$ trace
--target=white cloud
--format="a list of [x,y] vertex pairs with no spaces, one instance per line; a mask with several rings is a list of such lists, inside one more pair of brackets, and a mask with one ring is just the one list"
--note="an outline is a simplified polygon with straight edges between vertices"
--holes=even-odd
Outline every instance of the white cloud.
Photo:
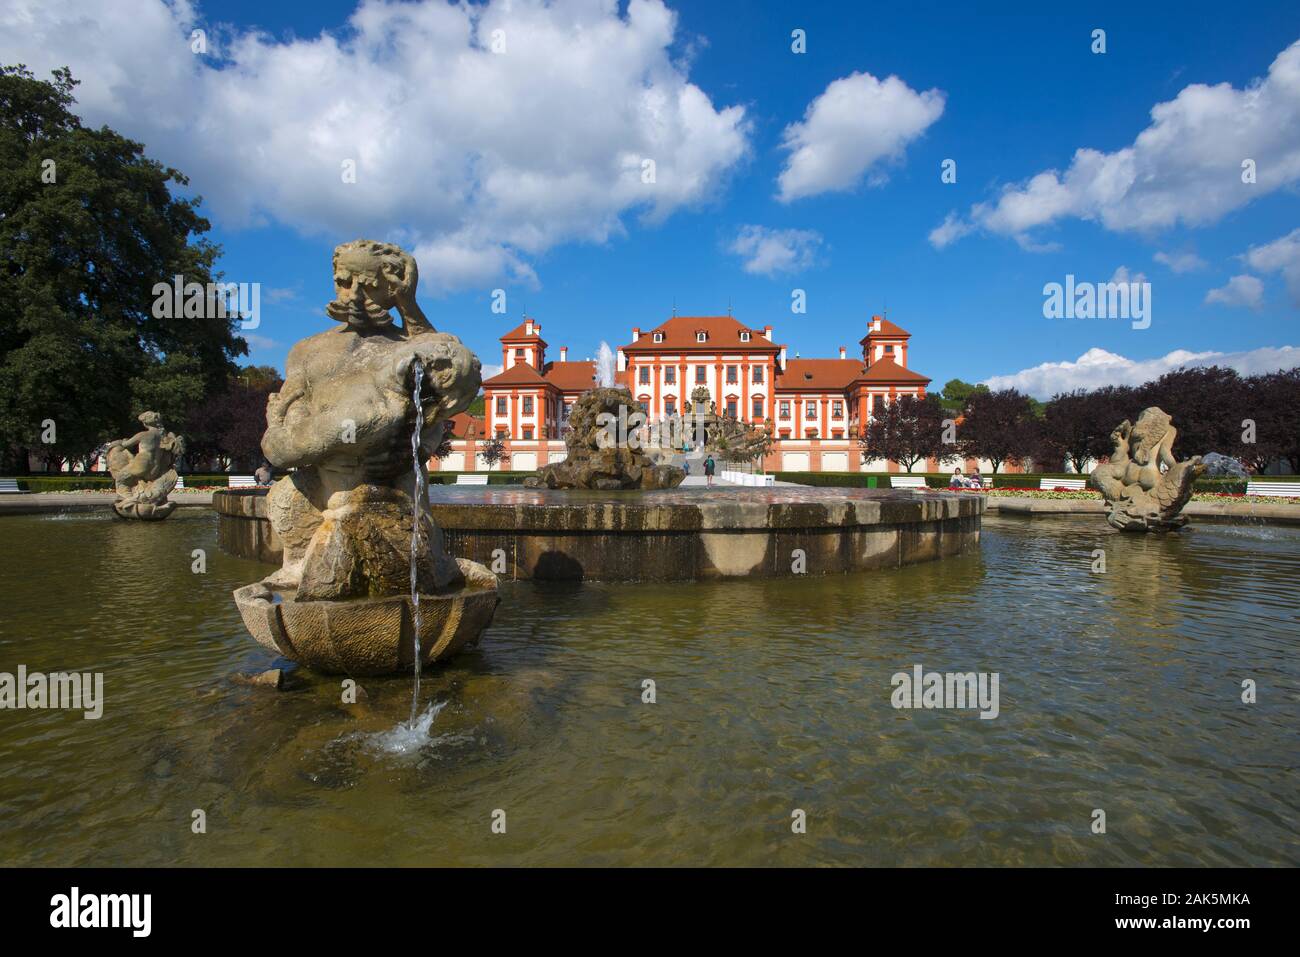
[[955,211],[949,213],[942,224],[932,230],[929,235],[929,240],[935,248],[942,249],[961,238],[974,229],[972,225],[962,220]]
[[1288,290],[1296,304],[1300,306],[1300,227],[1290,233],[1262,246],[1252,246],[1243,257],[1251,268],[1262,273],[1280,273],[1285,280]]
[[1300,346],[1260,348],[1242,352],[1196,352],[1176,350],[1161,357],[1145,360],[1133,360],[1100,348],[1091,348],[1076,361],[1050,362],[1014,373],[990,377],[984,383],[994,390],[1013,388],[1045,401],[1056,393],[1082,389],[1093,389],[1109,385],[1139,385],[1181,367],[1220,366],[1232,368],[1242,375],[1252,375],[1300,366]]
[[[623,232],[627,214],[658,223],[679,208],[711,200],[748,149],[749,124],[742,107],[716,108],[672,54],[677,16],[659,0],[630,0],[621,16],[614,0],[492,0],[484,5],[363,0],[340,30],[280,41],[263,33],[233,31],[198,20],[187,2],[167,6],[159,0],[84,0],[75,4],[7,0],[0,10],[0,61],[25,62],[41,77],[66,62],[80,81],[78,111],[92,124],[106,123],[145,143],[149,154],[188,173],[214,219],[236,226],[273,220],[341,241],[366,234],[424,248],[430,258],[422,270],[434,290],[501,277],[536,282],[529,259],[567,241],[602,242]],[[208,28],[209,54],[191,53],[190,30]],[[343,161],[356,161],[356,183],[343,183]],[[505,53],[491,52],[494,31],[504,31]],[[654,183],[643,182],[643,161],[655,161]]]
[[1126,266],[1122,265],[1116,269],[1109,282],[1113,284],[1140,284],[1148,281],[1147,276],[1143,273],[1139,272],[1131,274]]
[[[1198,226],[1216,222],[1225,214],[1275,190],[1300,181],[1300,44],[1299,40],[1277,55],[1266,77],[1238,90],[1228,83],[1187,85],[1173,100],[1153,106],[1151,123],[1130,145],[1111,153],[1089,148],[1078,148],[1065,172],[1043,171],[1020,184],[1007,186],[995,201],[976,204],[969,212],[968,223],[998,234],[1021,238],[1027,232],[1067,217],[1096,221],[1109,230],[1150,232],[1179,224]],[[1257,182],[1242,183],[1242,161],[1254,160]]]
[[1167,267],[1176,274],[1180,274],[1195,271],[1205,267],[1207,263],[1193,252],[1173,253],[1161,252],[1155,252],[1154,259]]
[[823,242],[822,236],[815,231],[792,229],[781,230],[755,225],[744,225],[728,247],[728,251],[745,258],[742,269],[752,274],[771,276],[781,273],[797,272],[811,267]]
[[871,168],[880,162],[900,159],[907,145],[936,121],[944,111],[945,95],[935,88],[919,94],[895,75],[880,81],[869,73],[855,73],[832,82],[807,108],[803,119],[784,128],[782,147],[790,153],[779,176],[779,199],[784,202],[825,192],[853,189],[870,170],[870,185],[880,184],[887,179],[883,171]]
[[1244,306],[1255,310],[1261,307],[1263,300],[1263,283],[1258,278],[1245,274],[1232,277],[1224,286],[1210,290],[1204,300],[1206,304],[1220,304],[1231,307]]

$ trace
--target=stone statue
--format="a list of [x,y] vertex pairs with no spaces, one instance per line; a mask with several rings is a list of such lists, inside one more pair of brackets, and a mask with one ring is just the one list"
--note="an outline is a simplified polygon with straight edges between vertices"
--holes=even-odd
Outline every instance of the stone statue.
[[140,414],[139,419],[146,428],[132,437],[111,442],[106,450],[108,468],[113,477],[118,498],[114,503],[115,512],[124,519],[163,520],[177,507],[167,499],[179,479],[173,465],[186,450],[184,438],[164,430],[160,413],[150,411]]
[[641,450],[628,441],[636,429],[628,425],[630,417],[641,411],[627,388],[598,388],[585,392],[574,404],[565,437],[567,456],[564,461],[546,465],[523,481],[527,487],[612,490],[621,489],[664,489],[678,486],[685,478],[685,471],[677,466],[655,463]]
[[1177,433],[1168,414],[1156,407],[1149,407],[1140,414],[1136,424],[1123,421],[1111,435],[1115,445],[1109,461],[1096,467],[1088,478],[1089,484],[1100,491],[1106,500],[1107,520],[1112,526],[1123,531],[1165,531],[1181,527],[1187,520],[1180,512],[1190,497],[1195,480],[1205,469],[1199,455],[1180,463],[1173,457],[1172,449]]
[[[283,567],[262,582],[235,591],[236,601],[254,638],[291,658],[325,671],[362,674],[401,670],[412,667],[412,561],[421,602],[421,658],[427,663],[479,638],[498,602],[495,577],[485,566],[448,556],[428,506],[426,463],[455,415],[468,407],[481,386],[480,361],[453,335],[436,332],[416,303],[417,266],[410,254],[391,244],[359,239],[336,247],[333,257],[335,296],[325,312],[342,325],[302,340],[290,350],[281,392],[269,396],[262,450],[273,467],[294,470],[273,485],[267,495],[267,514],[283,545]],[[417,411],[413,395],[418,368],[421,378],[418,454],[412,448]],[[417,554],[412,558],[412,530],[418,515],[421,530]],[[398,328],[390,311],[395,308],[403,321]]]

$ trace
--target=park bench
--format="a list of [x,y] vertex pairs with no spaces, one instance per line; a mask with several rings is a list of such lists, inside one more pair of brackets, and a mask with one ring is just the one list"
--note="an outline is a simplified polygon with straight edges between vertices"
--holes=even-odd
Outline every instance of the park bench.
[[176,485],[175,483],[174,489],[179,490],[185,490],[184,477],[178,475]]
[[925,478],[921,476],[898,475],[890,477],[890,487],[895,488],[922,489],[928,488]]
[[488,475],[485,473],[478,474],[462,474],[457,476],[455,484],[460,485],[488,485]]
[[17,479],[7,478],[0,478],[0,493],[22,493],[23,491],[18,486]]
[[1050,478],[1041,478],[1040,483],[1039,490],[1048,490],[1048,491],[1060,489],[1075,491],[1085,490],[1086,486],[1086,479]]
[[228,488],[247,488],[256,487],[257,483],[255,477],[246,475],[242,476],[232,475],[228,477]]
[[1265,496],[1300,497],[1300,482],[1282,482],[1248,481],[1246,492],[1246,496]]
[[988,489],[993,488],[993,479],[990,475],[982,478],[983,488]]

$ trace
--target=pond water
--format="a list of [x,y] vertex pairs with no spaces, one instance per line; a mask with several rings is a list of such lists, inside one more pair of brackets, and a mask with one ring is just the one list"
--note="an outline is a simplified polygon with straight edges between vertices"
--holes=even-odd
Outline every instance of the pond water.
[[[104,716],[86,721],[79,711],[0,710],[0,863],[8,865],[464,865],[469,864],[1264,865],[1299,864],[1296,646],[1300,531],[1201,524],[1176,537],[1119,536],[1097,519],[986,519],[980,553],[891,571],[810,578],[668,584],[504,583],[496,620],[480,647],[423,679],[421,725],[413,736],[392,733],[409,716],[412,676],[361,680],[363,703],[342,704],[341,680],[298,671],[282,693],[231,680],[277,663],[245,633],[229,593],[269,570],[218,551],[215,514],[184,508],[162,524],[123,523],[102,514],[0,517],[0,672],[103,671]],[[926,670],[999,673],[999,717],[983,721],[975,710],[895,710],[890,677],[918,665]],[[1242,680],[1256,681],[1258,703],[1242,703]],[[193,573],[193,549],[206,551],[206,573]],[[1092,833],[1094,809],[1105,810],[1106,833]],[[806,813],[806,833],[791,832],[794,810]],[[205,812],[206,834],[191,831],[194,810]],[[1093,549],[1105,550],[1106,572],[1093,572]],[[644,680],[654,681],[655,703],[642,703]],[[492,832],[495,811],[504,811],[505,833]]]

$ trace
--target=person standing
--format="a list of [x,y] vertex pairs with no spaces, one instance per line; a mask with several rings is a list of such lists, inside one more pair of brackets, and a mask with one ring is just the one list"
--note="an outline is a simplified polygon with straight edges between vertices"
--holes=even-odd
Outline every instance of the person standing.
[[706,478],[706,482],[709,487],[713,486],[716,463],[710,453],[704,461],[704,470]]

